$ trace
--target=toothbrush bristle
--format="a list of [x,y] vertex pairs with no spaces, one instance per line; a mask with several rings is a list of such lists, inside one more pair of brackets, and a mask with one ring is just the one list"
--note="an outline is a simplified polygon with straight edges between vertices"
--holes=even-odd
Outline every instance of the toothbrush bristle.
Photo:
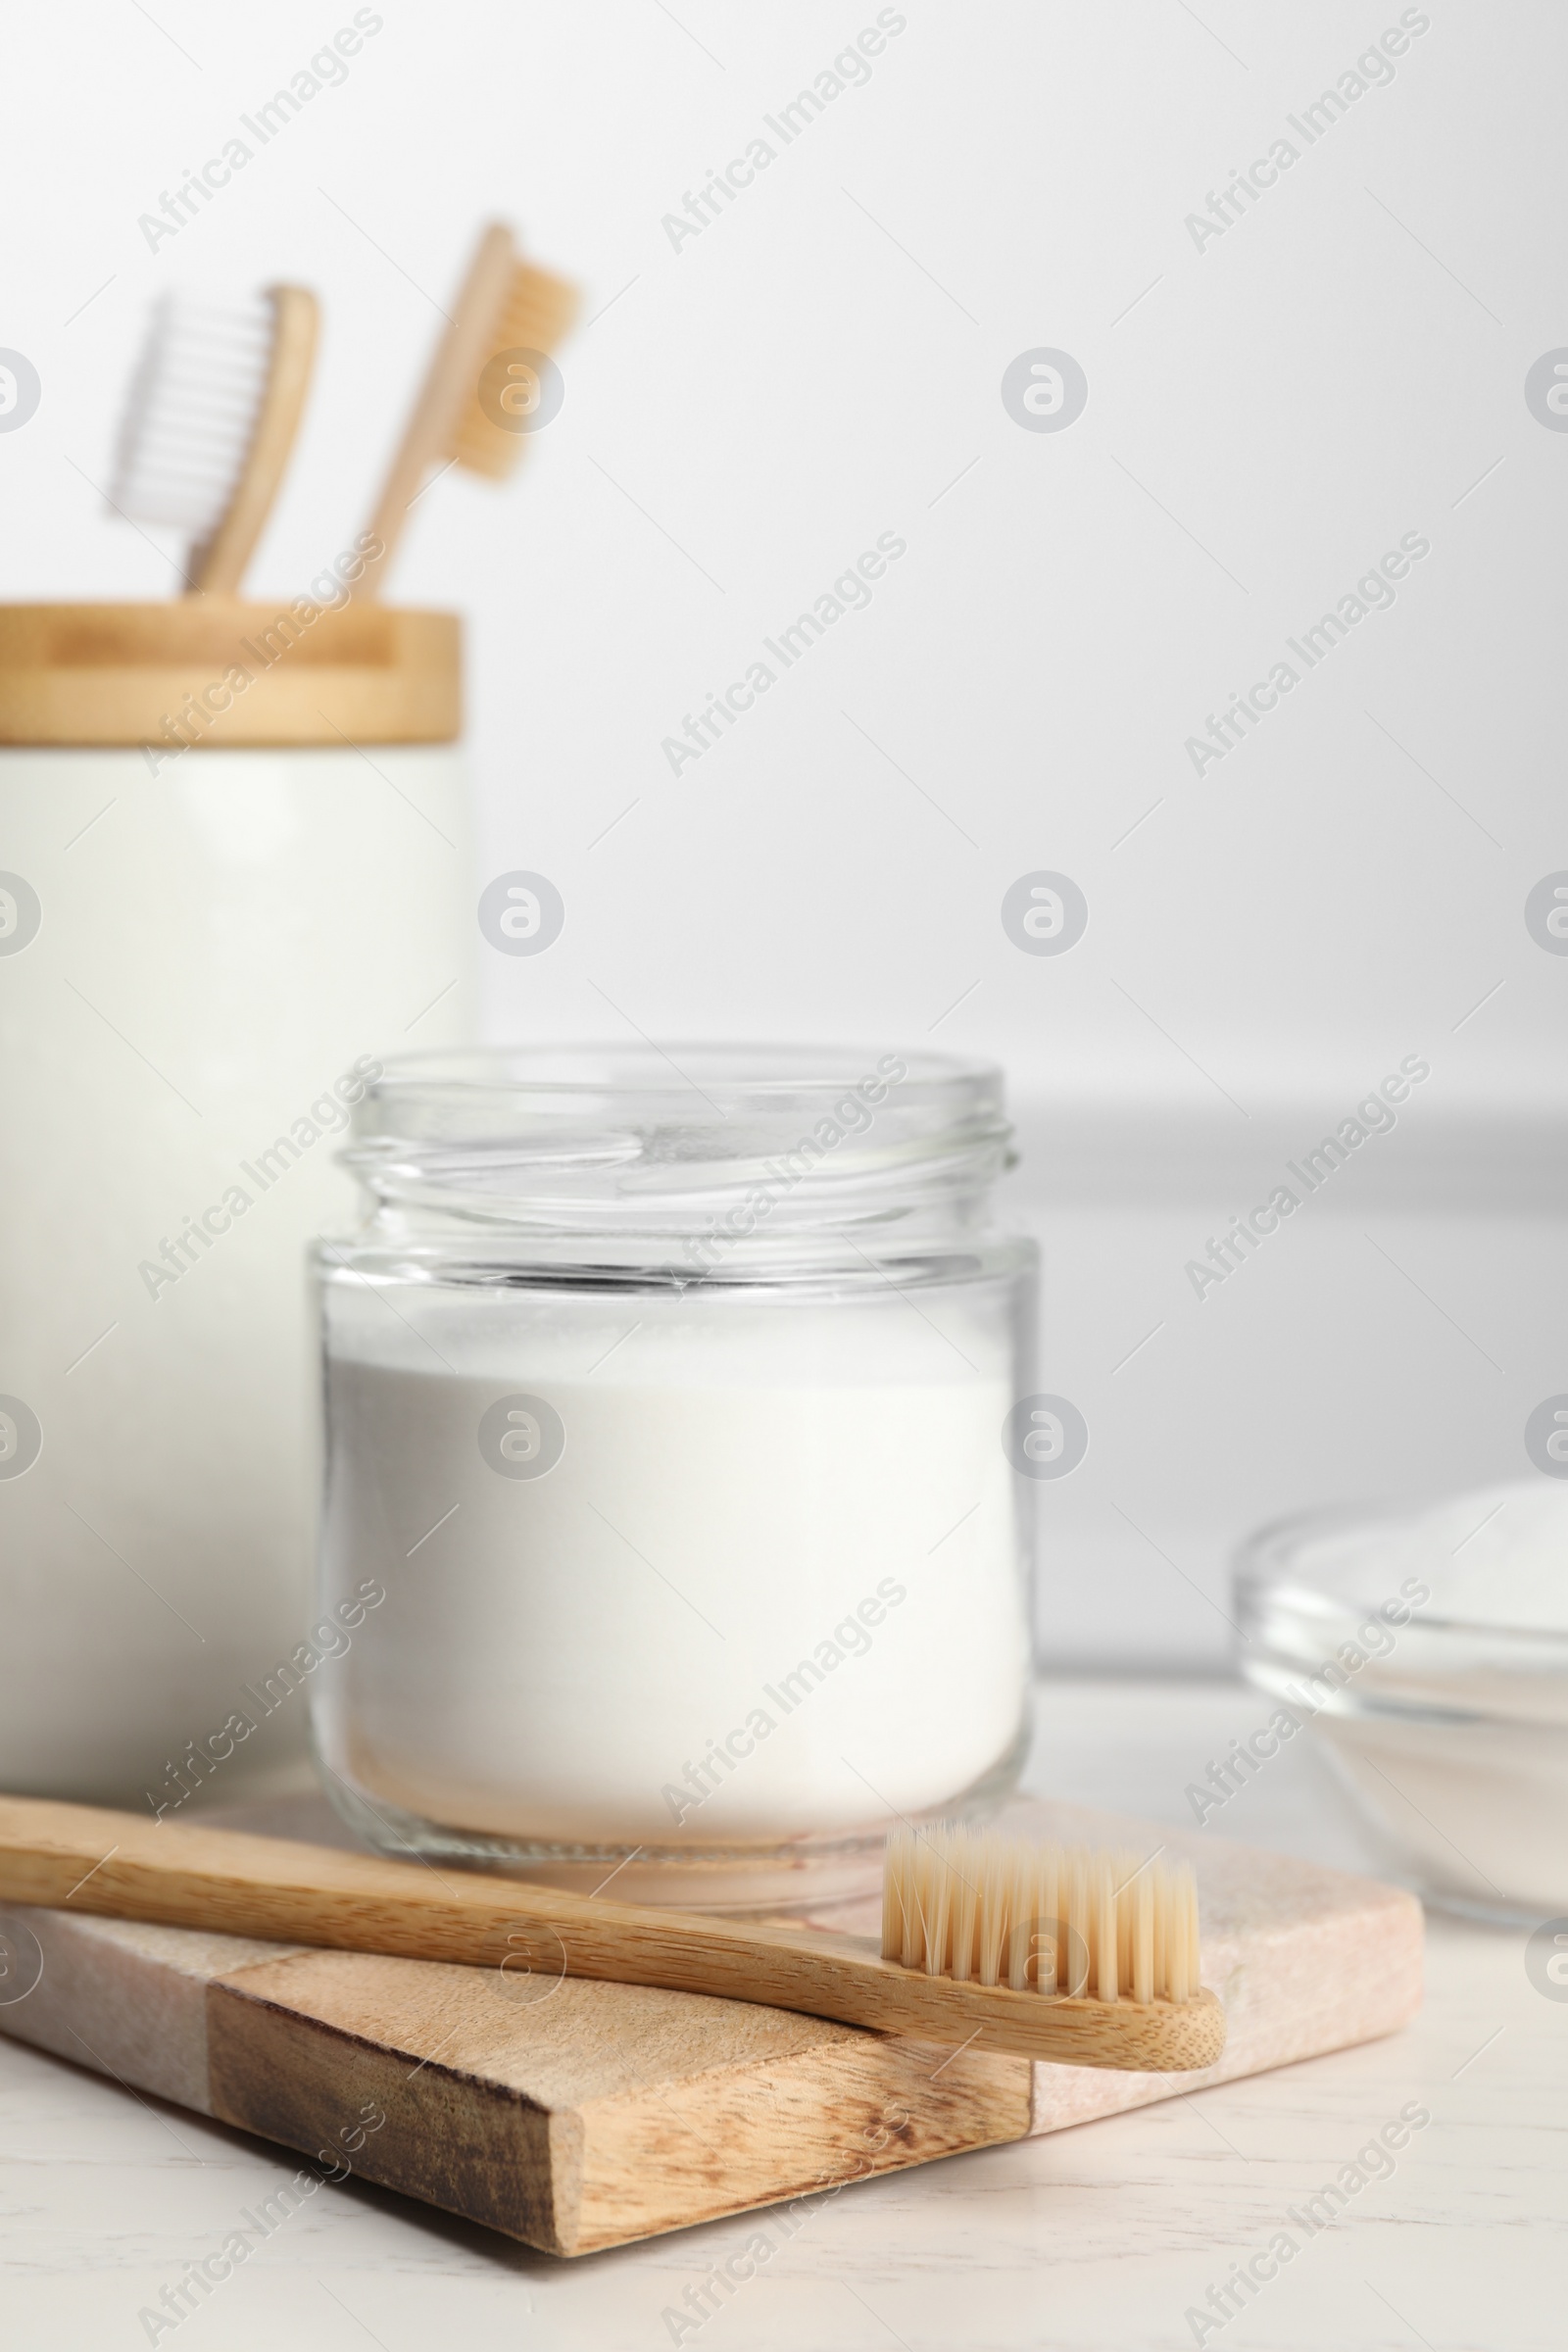
[[1037,1845],[990,1832],[945,1826],[926,1831],[901,1830],[886,1841],[882,1956],[922,1973],[1053,1995],[1183,2003],[1200,1993],[1199,1911],[1195,1874],[1190,1863],[1131,1851]]
[[221,304],[173,290],[156,304],[148,337],[131,382],[122,425],[111,502],[126,518],[180,527],[197,543],[208,537],[223,517],[238,482],[268,385],[274,331],[274,308],[265,296]]
[[[498,313],[489,346],[493,358],[509,352],[526,352],[548,357],[567,333],[579,306],[576,288],[532,265],[520,262],[512,273],[507,296]],[[465,468],[497,480],[506,476],[517,463],[531,434],[525,429],[510,429],[494,422],[475,390],[466,400],[449,451],[453,460]]]

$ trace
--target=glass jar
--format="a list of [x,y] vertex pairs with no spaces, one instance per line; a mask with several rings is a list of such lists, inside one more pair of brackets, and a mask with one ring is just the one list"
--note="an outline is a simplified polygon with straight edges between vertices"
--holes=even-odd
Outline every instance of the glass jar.
[[359,1103],[348,1161],[368,1197],[363,1231],[320,1248],[329,1449],[319,1574],[322,1622],[344,1627],[341,1650],[312,1678],[315,1734],[326,1788],[353,1828],[381,1848],[490,1865],[588,1891],[614,1874],[622,1899],[728,1907],[841,1897],[875,1883],[888,1825],[983,1811],[1013,1786],[1025,1746],[1028,1512],[1004,1441],[1009,1409],[1029,1390],[1035,1249],[991,1227],[988,1190],[1009,1155],[1000,1072],[947,1056],[829,1048],[651,1047],[424,1054],[389,1063]]

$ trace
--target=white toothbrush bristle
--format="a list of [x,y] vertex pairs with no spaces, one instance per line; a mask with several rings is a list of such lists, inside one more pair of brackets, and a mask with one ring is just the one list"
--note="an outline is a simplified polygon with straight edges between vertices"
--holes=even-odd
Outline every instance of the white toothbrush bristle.
[[928,1831],[902,1830],[888,1838],[885,1856],[882,1955],[924,1974],[1046,1994],[1183,2003],[1196,1999],[1200,1987],[1197,1885],[1191,1864],[1128,1851],[1037,1845],[998,1834],[945,1826]]
[[222,304],[173,290],[157,303],[146,343],[132,379],[122,419],[112,504],[132,520],[179,526],[198,544],[210,535],[225,514],[240,476],[269,379],[275,315],[266,296]]

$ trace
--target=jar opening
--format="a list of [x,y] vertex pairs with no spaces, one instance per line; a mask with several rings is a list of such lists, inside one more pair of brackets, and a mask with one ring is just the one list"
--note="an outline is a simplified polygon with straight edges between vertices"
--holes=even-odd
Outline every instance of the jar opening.
[[859,1222],[968,1222],[1007,1159],[1009,1139],[1001,1070],[985,1062],[928,1053],[841,1046],[649,1044],[446,1051],[395,1058],[367,1086],[345,1158],[381,1211],[558,1232],[633,1231],[677,1234],[726,1252],[792,1232]]

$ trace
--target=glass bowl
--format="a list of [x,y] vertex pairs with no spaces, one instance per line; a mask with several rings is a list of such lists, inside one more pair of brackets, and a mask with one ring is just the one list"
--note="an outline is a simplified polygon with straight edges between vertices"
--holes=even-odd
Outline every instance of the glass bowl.
[[1244,1677],[1277,1703],[1272,1736],[1280,1741],[1303,1730],[1326,1756],[1398,1876],[1435,1905],[1512,1926],[1568,1914],[1568,1490],[1534,1484],[1470,1494],[1424,1513],[1351,1509],[1301,1515],[1263,1527],[1237,1553],[1235,1589]]

